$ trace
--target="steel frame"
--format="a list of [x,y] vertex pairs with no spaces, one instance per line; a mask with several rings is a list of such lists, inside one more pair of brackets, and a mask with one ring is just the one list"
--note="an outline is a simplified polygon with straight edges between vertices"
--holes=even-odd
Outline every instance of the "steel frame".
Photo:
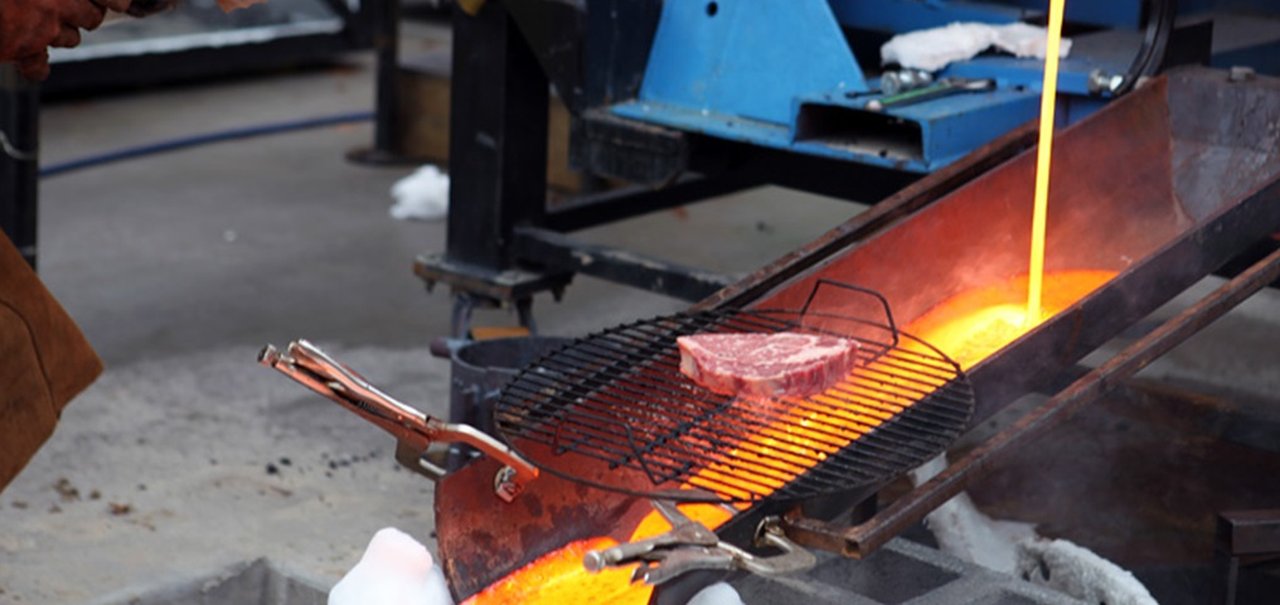
[[38,177],[38,93],[36,87],[24,81],[11,64],[0,67],[0,138],[0,192],[0,227],[32,267],[36,267],[37,255]]

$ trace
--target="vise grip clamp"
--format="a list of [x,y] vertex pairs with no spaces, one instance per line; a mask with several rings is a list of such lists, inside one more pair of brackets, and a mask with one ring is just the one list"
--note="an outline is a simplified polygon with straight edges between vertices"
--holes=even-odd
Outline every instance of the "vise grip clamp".
[[375,387],[357,373],[306,340],[291,342],[283,353],[269,344],[259,354],[259,363],[274,369],[392,434],[397,440],[396,458],[402,464],[433,479],[443,476],[445,471],[421,457],[433,442],[458,442],[468,444],[504,464],[494,478],[495,495],[510,503],[522,490],[525,484],[538,476],[538,469],[495,438],[469,425],[446,423],[399,401]]

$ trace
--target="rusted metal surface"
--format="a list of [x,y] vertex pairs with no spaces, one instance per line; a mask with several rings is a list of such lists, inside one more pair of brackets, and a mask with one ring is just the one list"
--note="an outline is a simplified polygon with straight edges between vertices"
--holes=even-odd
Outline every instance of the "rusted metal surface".
[[1253,555],[1263,555],[1280,556],[1280,509],[1267,509],[1263,510],[1249,510],[1225,511],[1219,514],[1218,523],[1218,535],[1219,547],[1234,556]]
[[[967,491],[979,509],[996,518],[1034,523],[1042,536],[1068,538],[1138,575],[1180,568],[1203,568],[1206,555],[1214,549],[1215,517],[1221,511],[1280,503],[1280,482],[1270,480],[1280,474],[1280,443],[1275,442],[1280,421],[1274,401],[1225,390],[1219,386],[1179,381],[1171,384],[1156,376],[1139,375],[1082,409],[1070,419],[1035,439],[1035,445],[1003,459],[988,475],[970,483]],[[1188,603],[1160,591],[1159,583],[1148,586],[1160,603]],[[1280,349],[1256,361],[1280,360]],[[1088,493],[1088,506],[1080,506],[1079,494]],[[1217,323],[1233,321],[1231,313]]]
[[[1242,138],[1249,144],[1235,147],[1232,131],[1273,132],[1280,104],[1274,79],[1230,84],[1220,72],[1192,68],[1160,78],[1059,134],[1055,148],[1055,189],[1050,200],[1049,269],[1102,269],[1120,272],[1115,279],[968,371],[980,399],[977,418],[989,415],[1014,398],[1054,380],[1056,374],[1280,226],[1280,145],[1267,146],[1269,139]],[[871,210],[700,303],[698,307],[740,306],[788,308],[810,291],[814,280],[830,277],[873,288],[887,295],[901,324],[906,325],[943,300],[967,288],[1025,273],[1033,169],[1032,132],[1025,130],[1008,135],[951,168],[927,177]],[[482,460],[445,479],[438,488],[437,511],[442,559],[460,597],[469,594],[543,553],[576,538],[626,532],[635,526],[631,516],[648,508],[643,501],[586,488],[546,474],[528,488],[536,507],[517,501],[503,509],[491,495],[492,464]],[[788,536],[813,546],[853,555],[871,550],[962,488],[969,475],[981,473],[1009,445],[993,442],[976,451],[959,477],[944,474],[928,488],[852,531],[824,520],[791,519]],[[779,511],[766,501],[738,515],[716,532],[729,543],[748,536],[761,515]],[[1071,387],[1055,405],[1071,411],[1134,368],[1109,364],[1111,374],[1089,387]],[[1066,414],[1060,411],[1023,419],[1036,432]],[[1158,348],[1132,354],[1130,363],[1148,363]],[[1195,319],[1180,330],[1204,325]]]
[[1237,605],[1240,589],[1240,576],[1242,568],[1252,564],[1268,562],[1280,558],[1280,509],[1231,511],[1221,513],[1218,518],[1217,538],[1214,555],[1215,568],[1218,573],[1218,585],[1213,596],[1215,605]]
[[889,506],[866,522],[853,527],[841,527],[819,521],[803,519],[793,515],[783,521],[790,539],[808,546],[832,550],[854,558],[865,556],[963,490],[975,478],[988,471],[995,460],[1008,455],[1041,433],[1064,420],[1081,407],[1095,400],[1119,382],[1131,376],[1273,281],[1280,277],[1280,250],[1177,315],[1146,336],[1127,347],[1111,359],[1020,419],[1008,428],[967,454],[940,474]]
[[493,478],[500,465],[487,458],[479,458],[437,482],[435,500],[436,535],[444,573],[455,598],[460,601],[500,579],[539,556],[575,540],[608,535],[619,541],[626,541],[639,520],[651,510],[647,501],[593,488],[545,473],[510,504],[493,496]]

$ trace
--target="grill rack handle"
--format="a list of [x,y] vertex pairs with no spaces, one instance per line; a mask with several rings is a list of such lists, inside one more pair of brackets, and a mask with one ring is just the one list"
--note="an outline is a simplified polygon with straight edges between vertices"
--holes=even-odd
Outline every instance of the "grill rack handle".
[[799,312],[802,321],[809,313],[810,309],[822,286],[827,286],[852,291],[872,297],[877,301],[883,310],[892,338],[892,346],[897,346],[899,342],[899,331],[888,301],[886,297],[878,291],[849,283],[826,278],[819,278],[815,283]]

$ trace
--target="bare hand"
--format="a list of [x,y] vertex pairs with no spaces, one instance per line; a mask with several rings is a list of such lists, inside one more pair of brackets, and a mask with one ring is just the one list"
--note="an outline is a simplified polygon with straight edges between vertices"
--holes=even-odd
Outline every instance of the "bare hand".
[[16,61],[18,72],[27,80],[33,82],[42,81],[48,77],[50,69],[47,50],[36,55],[20,58]]
[[0,62],[16,61],[21,72],[29,79],[43,79],[48,73],[47,47],[72,47],[80,43],[80,29],[92,30],[102,23],[106,9],[90,0],[0,0]]

